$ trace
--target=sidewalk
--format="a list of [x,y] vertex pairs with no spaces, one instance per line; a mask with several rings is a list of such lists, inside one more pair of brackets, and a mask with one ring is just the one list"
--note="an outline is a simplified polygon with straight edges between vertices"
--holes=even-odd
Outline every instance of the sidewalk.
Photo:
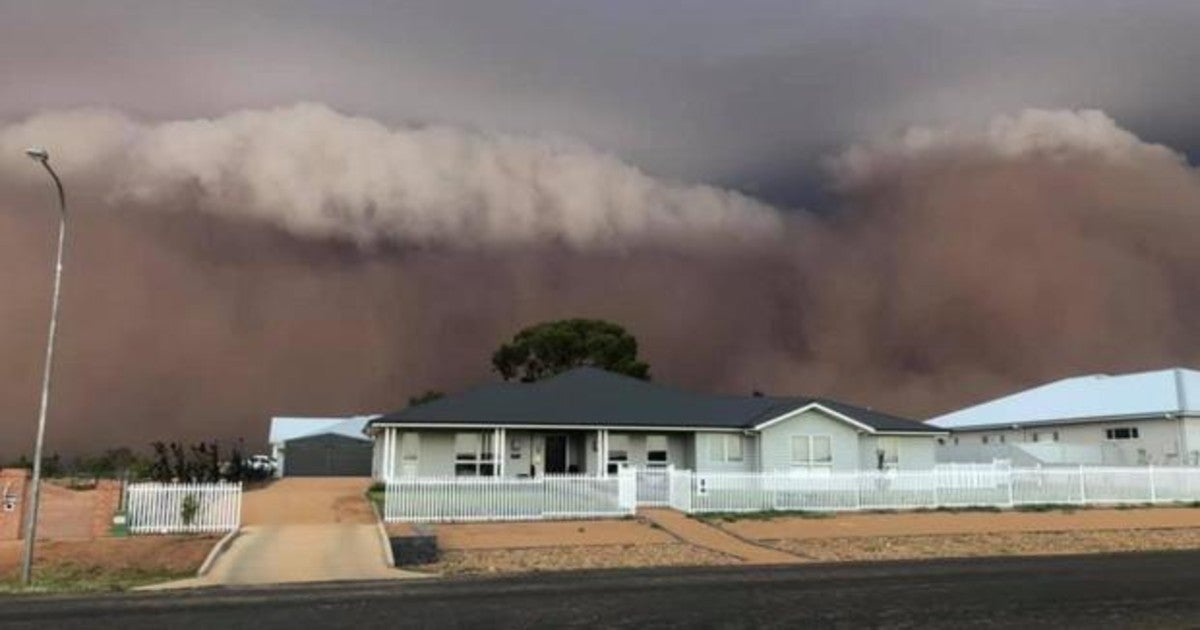
[[692,518],[682,513],[667,508],[649,508],[639,510],[639,514],[669,533],[690,544],[736,557],[749,564],[775,564],[799,562],[801,559],[789,553],[752,544],[717,528]]

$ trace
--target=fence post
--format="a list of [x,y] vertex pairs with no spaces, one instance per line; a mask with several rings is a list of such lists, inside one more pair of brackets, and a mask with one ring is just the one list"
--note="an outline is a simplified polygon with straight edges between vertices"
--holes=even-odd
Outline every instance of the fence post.
[[1086,489],[1084,465],[1080,464],[1079,467],[1079,484],[1080,504],[1086,504]]
[[940,488],[940,476],[936,470],[931,473],[933,484],[933,509],[937,510],[940,506],[939,490]]
[[1014,487],[1014,478],[1013,471],[1010,466],[1006,471],[1007,481],[1007,493],[1008,505],[1010,509],[1015,508]]
[[861,511],[862,505],[861,487],[863,479],[863,471],[860,469],[855,471],[852,478],[854,482],[855,511]]
[[1147,468],[1150,494],[1150,503],[1153,504],[1157,502],[1157,495],[1154,474],[1154,468],[1153,464],[1149,464]]

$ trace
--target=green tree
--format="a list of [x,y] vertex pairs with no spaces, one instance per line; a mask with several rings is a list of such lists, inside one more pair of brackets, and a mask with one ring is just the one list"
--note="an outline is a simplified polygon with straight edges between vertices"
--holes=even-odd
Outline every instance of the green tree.
[[591,366],[649,381],[649,366],[638,359],[638,341],[620,325],[603,320],[583,319],[570,319],[541,323],[524,329],[517,333],[510,342],[504,344],[493,354],[492,363],[495,370],[506,380],[517,379],[524,382],[537,381],[577,367]]

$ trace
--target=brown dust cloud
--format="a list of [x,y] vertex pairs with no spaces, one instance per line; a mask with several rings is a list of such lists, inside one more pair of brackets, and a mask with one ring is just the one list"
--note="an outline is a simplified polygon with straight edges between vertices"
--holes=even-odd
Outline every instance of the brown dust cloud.
[[606,154],[565,139],[494,135],[441,126],[392,127],[309,103],[276,109],[241,111],[211,119],[147,122],[105,110],[52,111],[0,124],[0,454],[12,458],[31,446],[49,302],[55,213],[46,175],[21,154],[25,145],[45,144],[68,187],[72,215],[48,448],[65,454],[161,439],[244,439],[261,445],[270,415],[338,415],[393,410],[427,388],[451,391],[488,380],[490,351],[522,326],[552,318],[582,316],[620,321],[638,337],[656,381],[717,392],[826,395],[920,419],[1017,388],[1075,374],[1197,364],[1200,353],[1200,173],[1174,150],[1138,139],[1100,111],[1023,110],[976,127],[911,129],[850,147],[826,160],[833,209],[780,209],[730,190],[658,179]]

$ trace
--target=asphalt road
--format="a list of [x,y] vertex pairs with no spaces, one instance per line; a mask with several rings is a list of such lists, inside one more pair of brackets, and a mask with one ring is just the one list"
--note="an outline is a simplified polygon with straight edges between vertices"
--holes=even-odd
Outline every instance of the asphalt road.
[[72,598],[13,598],[0,601],[0,628],[171,628],[180,630],[219,628],[281,629],[434,627],[439,628],[656,628],[679,627],[760,628],[894,627],[1149,628],[1200,627],[1200,551],[1161,553],[825,565],[588,572],[491,579],[326,584]]

